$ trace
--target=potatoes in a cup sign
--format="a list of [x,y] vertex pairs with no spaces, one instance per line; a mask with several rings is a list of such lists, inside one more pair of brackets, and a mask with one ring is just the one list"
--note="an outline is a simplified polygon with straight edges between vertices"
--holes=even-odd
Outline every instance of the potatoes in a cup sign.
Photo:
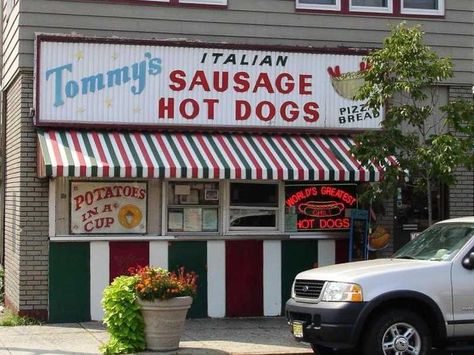
[[347,99],[354,100],[360,87],[364,84],[364,72],[370,68],[369,64],[365,62],[360,62],[360,71],[341,73],[340,65],[336,65],[334,68],[330,67],[327,69],[330,76],[332,86],[339,96]]

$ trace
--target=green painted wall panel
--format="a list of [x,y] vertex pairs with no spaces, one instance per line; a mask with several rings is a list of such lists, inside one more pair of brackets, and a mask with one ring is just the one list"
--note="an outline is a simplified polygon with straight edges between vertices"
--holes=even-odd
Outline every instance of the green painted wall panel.
[[58,323],[67,322],[89,321],[91,319],[90,312],[90,250],[89,243],[56,243],[50,243],[49,264],[49,321]]
[[184,266],[186,271],[195,271],[198,275],[198,287],[197,294],[193,301],[191,308],[188,313],[188,318],[200,318],[208,316],[207,297],[207,242],[193,241],[189,241],[187,242],[170,242],[169,249],[169,270],[174,271],[181,266]]
[[282,260],[281,264],[282,270],[282,313],[284,313],[284,307],[286,302],[291,296],[291,288],[294,278],[299,272],[315,267],[318,261],[318,240],[291,240],[289,241],[282,241]]

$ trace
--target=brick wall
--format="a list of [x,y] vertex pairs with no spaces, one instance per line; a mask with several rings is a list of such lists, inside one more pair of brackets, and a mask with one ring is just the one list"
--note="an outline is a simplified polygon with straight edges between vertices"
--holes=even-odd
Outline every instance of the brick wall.
[[[474,172],[460,167],[456,172],[457,183],[449,188],[449,217],[452,218],[456,217],[474,215]],[[468,100],[473,100],[472,87],[468,86],[463,86],[461,87],[450,87],[449,92],[449,99],[452,100],[460,98]]]
[[29,72],[21,72],[7,90],[6,109],[6,148],[5,157],[6,161],[5,184],[5,300],[6,306],[23,315],[28,315],[40,318],[47,318],[48,301],[48,180],[36,178],[36,135],[30,115],[30,109],[33,105],[33,74]]

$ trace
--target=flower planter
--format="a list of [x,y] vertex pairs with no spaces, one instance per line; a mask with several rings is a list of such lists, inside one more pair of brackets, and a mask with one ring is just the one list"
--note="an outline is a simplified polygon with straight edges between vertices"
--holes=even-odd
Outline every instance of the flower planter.
[[192,303],[192,297],[188,296],[182,297],[177,297],[166,300],[145,301],[137,298],[137,301],[141,306],[145,324],[145,330],[146,348],[150,350],[163,351],[169,351],[178,350],[180,339],[182,335],[187,312]]

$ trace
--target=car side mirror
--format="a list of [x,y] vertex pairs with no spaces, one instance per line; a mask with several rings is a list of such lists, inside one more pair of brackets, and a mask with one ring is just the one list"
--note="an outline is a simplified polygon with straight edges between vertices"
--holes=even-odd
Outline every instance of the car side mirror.
[[474,252],[471,252],[469,255],[464,258],[462,263],[465,269],[473,270],[474,268]]

